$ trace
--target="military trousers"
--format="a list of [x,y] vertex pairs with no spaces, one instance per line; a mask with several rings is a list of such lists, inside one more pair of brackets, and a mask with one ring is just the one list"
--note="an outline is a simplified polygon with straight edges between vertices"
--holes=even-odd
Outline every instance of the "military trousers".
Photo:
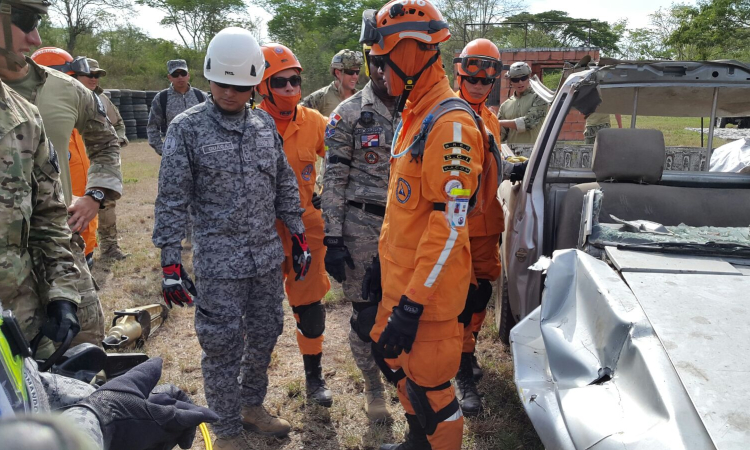
[[[364,302],[361,296],[363,279],[366,269],[370,267],[373,258],[378,252],[378,242],[383,221],[383,217],[370,213],[347,204],[347,210],[343,227],[343,239],[354,262],[355,269],[351,269],[345,264],[346,279],[342,284],[345,299],[350,302]],[[378,370],[372,355],[371,344],[362,341],[354,330],[350,329],[349,338],[350,346],[356,364],[361,371],[366,372]],[[353,319],[356,320],[357,312],[353,310]]]
[[[118,236],[116,222],[116,201],[112,201],[108,202],[107,206],[99,211],[98,216],[99,223],[98,230],[99,243],[103,253],[107,252],[111,247],[119,246],[118,241]],[[89,248],[88,252],[93,251],[93,248]]]
[[81,274],[77,286],[81,301],[78,306],[77,315],[81,329],[74,339],[71,346],[73,346],[83,343],[90,343],[101,347],[104,338],[105,328],[104,318],[102,306],[96,290],[96,286],[85,259],[85,244],[81,236],[75,233],[71,241],[71,246],[76,266],[79,270]]
[[278,269],[251,278],[235,279],[197,278],[196,283],[198,294],[196,299],[195,324],[196,333],[203,352],[201,362],[204,384],[204,391],[209,408],[219,415],[220,420],[212,425],[216,437],[227,438],[240,434],[242,430],[241,415],[241,406],[257,406],[263,403],[267,391],[268,381],[267,371],[276,342],[283,329],[283,315],[282,302],[284,297],[282,271]]
[[607,123],[591,126],[586,126],[584,133],[584,144],[594,144],[595,142],[596,136],[600,130],[604,129],[611,128],[611,125]]

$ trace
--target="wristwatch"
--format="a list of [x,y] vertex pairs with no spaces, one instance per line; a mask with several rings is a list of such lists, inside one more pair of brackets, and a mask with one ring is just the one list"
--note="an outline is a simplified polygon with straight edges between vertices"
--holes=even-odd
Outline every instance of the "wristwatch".
[[103,202],[105,198],[105,195],[103,191],[98,189],[89,189],[85,191],[85,195],[91,197],[95,200],[100,203],[100,208],[103,208]]

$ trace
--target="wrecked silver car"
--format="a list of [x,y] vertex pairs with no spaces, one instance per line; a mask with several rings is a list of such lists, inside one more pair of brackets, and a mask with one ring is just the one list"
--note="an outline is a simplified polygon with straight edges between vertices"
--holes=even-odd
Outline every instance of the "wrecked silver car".
[[[547,449],[750,449],[750,389],[744,362],[750,359],[750,188],[749,174],[707,172],[714,127],[710,126],[707,147],[692,149],[681,171],[669,166],[669,156],[682,149],[667,148],[661,131],[637,128],[637,116],[709,117],[712,125],[717,115],[747,115],[750,111],[750,67],[737,63],[627,62],[573,73],[556,93],[538,141],[530,152],[529,166],[523,184],[501,186],[500,195],[506,214],[506,231],[503,237],[503,294],[499,300],[501,330],[518,323],[509,334],[519,397]],[[559,166],[561,152],[569,151],[569,145],[556,145],[556,137],[567,114],[573,107],[585,114],[596,112],[631,114],[631,128],[602,130],[597,136],[588,165]]]

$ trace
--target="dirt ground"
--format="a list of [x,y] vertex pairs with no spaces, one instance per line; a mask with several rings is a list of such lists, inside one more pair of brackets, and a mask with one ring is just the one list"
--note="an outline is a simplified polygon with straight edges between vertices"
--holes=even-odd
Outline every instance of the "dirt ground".
[[[350,306],[341,300],[341,289],[336,285],[325,299],[328,312],[323,364],[327,382],[334,395],[334,405],[328,409],[305,403],[303,364],[295,339],[295,327],[290,308],[285,302],[285,329],[276,347],[269,372],[270,384],[265,404],[270,412],[291,421],[293,429],[288,438],[278,439],[249,436],[258,449],[362,450],[377,449],[384,442],[399,442],[405,430],[405,420],[394,389],[390,388],[390,409],[394,417],[393,423],[381,426],[371,426],[364,415],[363,381],[350,353],[347,336]],[[101,288],[99,293],[105,312],[105,320],[110,324],[114,310],[161,302],[159,250],[151,243],[155,197],[160,159],[144,141],[136,141],[122,151],[122,161],[125,191],[117,207],[121,248],[132,256],[123,261],[106,264],[98,259],[93,272]],[[542,446],[519,402],[512,379],[512,363],[507,349],[496,338],[493,315],[490,310],[478,347],[478,358],[486,374],[479,387],[484,394],[485,411],[479,418],[466,420],[463,449],[479,450],[500,449],[534,449]],[[174,308],[164,326],[155,332],[143,349],[150,357],[160,356],[165,360],[162,381],[175,384],[190,394],[196,403],[205,405],[200,360],[201,351],[193,326],[193,308]],[[192,449],[205,449],[199,433]],[[187,268],[192,273],[189,252],[182,254]]]

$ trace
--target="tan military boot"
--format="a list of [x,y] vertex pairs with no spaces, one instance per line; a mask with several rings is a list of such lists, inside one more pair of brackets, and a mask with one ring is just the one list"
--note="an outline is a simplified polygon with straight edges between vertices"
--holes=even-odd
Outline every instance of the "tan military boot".
[[124,253],[121,249],[116,241],[112,244],[104,244],[101,246],[100,253],[101,258],[105,259],[114,260],[123,260],[130,256],[128,253]]
[[252,447],[244,435],[241,434],[237,436],[232,438],[218,438],[214,441],[213,446],[214,449],[223,450],[253,450],[254,447]]
[[272,416],[268,413],[262,405],[259,406],[243,407],[241,412],[242,418],[242,423],[244,428],[259,434],[268,436],[283,437],[287,435],[291,429],[289,422],[283,419]]
[[376,423],[383,423],[389,421],[391,417],[386,405],[384,387],[378,370],[363,372],[365,387],[365,393],[366,397],[365,410],[369,420]]

